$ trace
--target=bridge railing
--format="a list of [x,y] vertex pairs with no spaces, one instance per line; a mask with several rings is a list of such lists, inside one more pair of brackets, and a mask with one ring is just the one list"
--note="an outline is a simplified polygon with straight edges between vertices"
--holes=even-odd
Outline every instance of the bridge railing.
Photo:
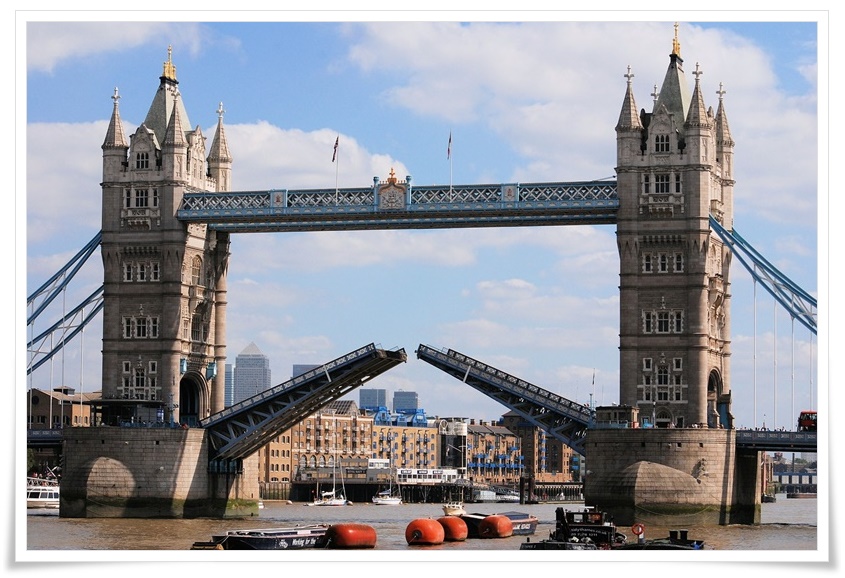
[[534,402],[543,407],[549,408],[578,421],[587,424],[591,422],[591,412],[589,408],[560,396],[475,359],[451,349],[440,350],[427,346],[421,345],[420,349],[445,361],[466,365],[468,373],[470,368],[475,369],[483,374],[485,379],[490,383]]
[[336,368],[345,365],[351,361],[371,353],[380,348],[375,344],[370,344],[320,366],[299,375],[283,383],[230,406],[206,419],[201,421],[201,427],[207,427],[213,423],[221,420],[254,406],[257,402],[274,397],[284,390],[296,387],[311,380],[317,375],[323,373],[331,381],[331,371]]

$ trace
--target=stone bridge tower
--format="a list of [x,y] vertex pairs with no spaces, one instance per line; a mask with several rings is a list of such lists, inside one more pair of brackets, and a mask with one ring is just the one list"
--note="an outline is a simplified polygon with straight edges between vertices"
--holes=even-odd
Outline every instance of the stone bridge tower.
[[669,66],[659,93],[655,84],[653,112],[637,111],[629,66],[627,89],[617,126],[617,171],[620,206],[618,216],[617,239],[620,262],[620,404],[639,408],[640,421],[656,422],[657,427],[732,428],[730,372],[730,251],[710,229],[710,215],[730,230],[733,220],[733,143],[723,104],[724,91],[718,91],[718,111],[706,108],[700,85],[701,70],[696,62],[693,91],[689,94],[676,26]]
[[107,423],[138,421],[174,421],[191,425],[224,407],[226,305],[229,234],[212,231],[202,224],[182,224],[175,216],[185,192],[221,192],[230,190],[232,161],[224,135],[222,103],[218,111],[218,123],[208,154],[206,137],[198,126],[192,129],[180,93],[170,48],[159,85],[145,119],[127,142],[119,113],[117,88],[114,94],[114,107],[103,148],[102,217],[101,249],[104,268],[103,362],[102,371],[102,419]]

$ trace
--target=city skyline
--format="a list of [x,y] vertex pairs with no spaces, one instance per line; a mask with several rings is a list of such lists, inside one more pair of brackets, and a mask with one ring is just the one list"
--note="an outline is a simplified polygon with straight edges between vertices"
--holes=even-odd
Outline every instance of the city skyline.
[[[630,66],[638,108],[650,108],[653,89],[664,76],[673,35],[673,16],[654,14],[655,22],[203,22],[32,22],[27,25],[25,59],[27,166],[26,189],[26,275],[17,275],[28,295],[98,231],[102,144],[116,86],[127,133],[144,118],[170,45],[185,105],[192,124],[213,135],[219,103],[233,158],[233,190],[363,186],[394,171],[420,185],[588,180],[614,177],[616,123]],[[414,358],[417,344],[450,347],[579,403],[608,404],[618,401],[618,259],[612,227],[551,227],[441,231],[369,231],[341,233],[232,236],[227,336],[230,353],[259,338],[282,384],[293,363],[323,364],[368,343],[405,348],[409,361],[367,386],[420,392],[427,413],[497,420],[507,408]],[[699,64],[706,105],[714,108],[721,89],[736,147],[736,229],[789,277],[813,295],[825,286],[826,231],[817,227],[828,197],[816,191],[827,152],[818,150],[827,85],[816,44],[827,41],[826,21],[816,30],[815,19],[762,22],[772,14],[760,12],[761,22],[679,22],[679,37],[689,85]],[[826,394],[824,349],[799,330],[792,350],[787,314],[775,320],[771,300],[753,304],[750,276],[733,262],[733,388],[737,425],[793,426],[793,414]],[[86,329],[84,363],[76,345],[67,348],[63,382],[99,388],[99,320]],[[80,273],[86,295],[103,279],[96,259]],[[55,374],[34,376],[33,386],[43,388]]]

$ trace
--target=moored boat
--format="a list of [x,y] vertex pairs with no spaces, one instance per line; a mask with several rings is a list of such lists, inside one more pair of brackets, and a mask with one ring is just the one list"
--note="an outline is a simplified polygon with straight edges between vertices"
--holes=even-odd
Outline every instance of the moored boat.
[[334,489],[331,491],[323,492],[320,497],[312,502],[305,503],[306,506],[342,506],[351,505],[351,502],[348,501],[342,493],[337,493]]
[[459,517],[464,520],[468,527],[468,537],[473,538],[483,537],[481,533],[482,522],[487,518],[491,516],[505,516],[510,522],[510,529],[511,535],[530,535],[534,534],[539,521],[537,517],[528,513],[511,511],[492,514],[474,513],[463,514]]
[[58,509],[60,506],[60,488],[57,480],[42,478],[37,478],[27,477],[27,509]]
[[450,516],[459,516],[463,515],[467,513],[464,507],[463,502],[459,501],[451,501],[443,504],[443,511],[445,515]]
[[678,530],[670,530],[669,537],[649,540],[645,539],[645,527],[640,523],[632,525],[632,530],[638,537],[637,542],[630,542],[616,546],[612,549],[629,550],[700,550],[704,549],[704,541],[692,539],[688,538],[688,530],[684,529]]
[[324,537],[330,526],[323,524],[306,525],[272,528],[236,530],[229,530],[224,534],[212,536],[211,542],[195,542],[191,549],[196,550],[214,549],[219,550],[278,550],[316,548],[326,547]]
[[410,545],[437,545],[442,544],[445,540],[445,531],[443,525],[435,519],[427,518],[420,518],[411,521],[406,528],[405,533],[406,542]]
[[536,542],[527,541],[521,544],[520,549],[531,550],[576,550],[609,549],[617,547],[625,543],[627,539],[623,533],[617,531],[616,526],[606,513],[589,507],[579,510],[572,511],[559,507],[556,511],[556,527],[550,534],[549,539]]

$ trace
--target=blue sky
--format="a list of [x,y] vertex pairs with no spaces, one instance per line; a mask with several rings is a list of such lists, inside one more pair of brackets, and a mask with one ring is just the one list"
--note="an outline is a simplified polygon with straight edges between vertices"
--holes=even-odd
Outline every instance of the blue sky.
[[[234,22],[237,14],[177,13],[185,22],[129,21],[123,14],[69,13],[19,13],[18,90],[18,151],[18,192],[18,250],[19,304],[100,230],[101,146],[117,86],[126,133],[132,134],[153,100],[169,44],[190,122],[211,136],[220,101],[233,162],[233,190],[334,187],[370,187],[374,176],[386,180],[391,169],[421,185],[585,180],[615,177],[615,131],[630,64],[637,107],[651,110],[653,91],[665,76],[677,13],[614,19],[561,12],[532,23],[483,14],[456,23],[448,14],[422,22],[397,13],[355,22],[348,12],[333,22],[324,13],[311,22]],[[419,344],[453,348],[578,402],[618,402],[618,261],[614,227],[567,227],[233,235],[229,275],[228,350],[230,361],[253,341],[271,359],[274,384],[290,379],[292,364],[324,363],[368,343],[405,348],[409,361],[371,383],[372,388],[415,390],[428,414],[495,420],[508,409],[418,359],[413,353]],[[781,271],[814,296],[826,285],[827,211],[827,143],[827,24],[822,13],[740,13],[747,22],[723,21],[731,13],[680,14],[680,43],[690,88],[699,62],[706,106],[716,107],[720,82],[735,147],[735,229]],[[826,396],[826,340],[814,341],[758,288],[755,304],[750,276],[734,261],[732,382],[737,425],[793,426],[795,414]],[[89,392],[100,388],[101,318],[49,369],[40,369],[30,382],[38,388],[67,384]],[[82,271],[66,301],[70,308],[103,282],[99,256]],[[24,381],[25,348],[18,347],[19,374]],[[338,164],[330,162],[336,137],[340,142]],[[445,155],[450,132],[453,140],[451,164]],[[821,355],[822,374],[813,367]]]

